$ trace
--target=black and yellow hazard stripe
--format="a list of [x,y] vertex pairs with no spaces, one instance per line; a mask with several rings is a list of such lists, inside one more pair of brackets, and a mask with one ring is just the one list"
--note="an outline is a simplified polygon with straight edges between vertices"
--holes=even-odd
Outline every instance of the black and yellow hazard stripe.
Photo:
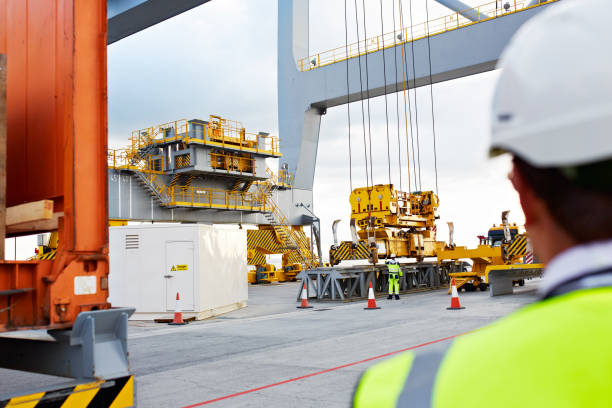
[[353,248],[354,244],[350,241],[344,241],[337,247],[339,248],[330,250],[330,258],[333,257],[334,261],[349,260],[368,259],[370,255],[370,252],[365,242],[361,241]]
[[527,243],[527,239],[525,235],[517,235],[508,247],[506,252],[508,257],[512,258],[524,255],[526,250]]
[[256,265],[254,266],[262,265],[266,264],[266,259],[265,254],[264,254],[256,249],[248,249],[247,254],[247,264],[250,265]]
[[301,264],[305,262],[297,251],[293,250],[294,251],[289,252],[288,257],[288,263],[291,264]]
[[281,246],[280,242],[277,240],[275,231],[271,229],[269,230],[247,230],[247,249],[257,249],[259,248],[273,253],[279,252],[278,251]]
[[110,380],[104,380],[51,391],[42,392],[15,397],[4,401],[0,401],[0,408],[120,408],[127,408],[135,406],[134,395],[134,381],[133,376],[129,376]]
[[263,250],[267,253],[276,253],[280,247],[280,245],[275,237],[276,235],[274,230],[247,230],[247,263],[250,265],[265,265],[266,261],[265,254],[260,250]]
[[57,249],[53,248],[55,249],[51,249],[50,251],[43,254],[38,257],[38,259],[43,260],[50,260],[54,259],[57,251]]

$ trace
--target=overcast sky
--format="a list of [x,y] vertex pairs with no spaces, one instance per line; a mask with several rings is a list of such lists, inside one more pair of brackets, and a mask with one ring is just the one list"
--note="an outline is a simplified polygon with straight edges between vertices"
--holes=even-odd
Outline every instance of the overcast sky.
[[[277,41],[276,0],[214,0],[188,12],[111,45],[108,50],[109,106],[109,144],[124,145],[131,130],[180,118],[205,118],[212,113],[241,121],[247,129],[266,131],[278,135],[276,69]],[[516,194],[507,179],[509,158],[487,159],[489,105],[498,72],[491,72],[435,85],[433,90],[440,204],[439,238],[446,240],[448,236],[447,220],[455,223],[455,241],[472,247],[477,244],[476,236],[485,233],[493,223],[500,223],[500,212],[509,208],[512,221],[524,222]],[[332,242],[331,224],[334,219],[342,218],[339,230],[341,239],[349,239],[349,182],[347,105],[329,109],[322,120],[314,189],[314,208],[322,223],[324,253]],[[310,54],[344,45],[344,0],[310,0]],[[417,90],[422,189],[435,189],[430,96],[428,87]],[[388,183],[385,107],[384,96],[370,102],[373,149],[373,176],[376,183]],[[362,136],[360,104],[351,104],[351,130],[353,146],[353,187],[363,186],[365,182]],[[365,0],[368,37],[381,33],[380,0]],[[389,122],[392,157],[392,181],[399,189],[397,115],[391,114]],[[397,1],[382,0],[385,32],[393,30],[393,3],[395,8],[397,29],[400,21]],[[400,132],[403,188],[407,190],[404,117],[400,115]],[[349,0],[347,9],[349,42],[356,41],[354,2]],[[414,25],[425,21],[425,2],[415,1],[412,9]],[[450,14],[450,10],[430,0],[429,5],[430,19]],[[387,102],[390,113],[396,113],[396,99],[400,100],[400,113],[404,107],[402,95],[389,94]],[[404,25],[409,25],[409,1],[403,1]],[[359,31],[363,36],[363,11],[358,0]],[[465,2],[477,6],[478,0]]]
[[[214,0],[206,4],[113,44],[108,47],[109,143],[110,147],[124,147],[132,130],[183,118],[207,118],[211,113],[241,121],[247,129],[278,134],[277,104],[276,51],[277,41],[276,0]],[[439,239],[448,239],[446,221],[455,221],[455,242],[471,246],[477,245],[476,235],[484,234],[491,224],[499,223],[501,210],[511,209],[511,220],[523,223],[523,218],[516,195],[506,177],[509,170],[509,158],[487,159],[489,108],[497,71],[437,84],[433,87],[440,204]],[[329,109],[322,121],[314,189],[314,207],[322,222],[324,253],[331,243],[331,222],[338,218],[343,220],[339,230],[341,239],[349,239],[349,181],[347,105]],[[344,0],[310,0],[310,54],[344,45]],[[426,87],[417,90],[422,189],[435,189],[430,89]],[[371,99],[374,182],[388,183],[385,107],[385,97]],[[400,100],[400,112],[404,110],[403,95],[389,94],[388,98],[390,147],[392,154],[392,181],[399,189],[398,149],[402,163],[402,188],[407,190],[404,116],[400,115],[400,146],[397,141],[396,99]],[[362,133],[360,104],[351,104],[351,130],[353,145],[353,187],[365,186]],[[365,0],[368,37],[381,33],[380,0]],[[393,0],[382,0],[385,32],[393,30]],[[355,11],[348,0],[349,42],[356,41]],[[425,21],[425,2],[415,1],[413,7],[413,24]],[[431,0],[429,4],[430,19],[450,14],[448,10]],[[29,257],[33,249],[30,241],[18,249]],[[404,25],[409,23],[409,2],[404,0]],[[363,35],[363,12],[359,5],[358,14],[361,35]],[[399,13],[396,7],[396,25],[399,29]],[[7,248],[9,257],[13,250],[9,241]],[[478,1],[463,1],[475,6]]]

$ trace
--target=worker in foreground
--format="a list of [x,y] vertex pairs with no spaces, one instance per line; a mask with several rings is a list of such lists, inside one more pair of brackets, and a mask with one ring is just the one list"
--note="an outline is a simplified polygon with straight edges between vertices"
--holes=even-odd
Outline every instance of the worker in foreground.
[[500,60],[501,73],[493,102],[491,152],[513,154],[513,169],[510,178],[519,195],[526,220],[526,228],[538,257],[549,265],[539,288],[540,300],[477,332],[427,346],[415,355],[408,353],[389,359],[369,369],[360,379],[353,398],[355,407],[604,407],[612,406],[612,242],[612,25],[609,21],[609,0],[563,0],[526,23],[515,36]]
[[398,262],[396,261],[395,254],[391,254],[390,259],[385,261],[385,263],[388,269],[388,300],[393,299],[394,295],[396,300],[400,300],[399,293],[399,279],[403,274],[400,266]]

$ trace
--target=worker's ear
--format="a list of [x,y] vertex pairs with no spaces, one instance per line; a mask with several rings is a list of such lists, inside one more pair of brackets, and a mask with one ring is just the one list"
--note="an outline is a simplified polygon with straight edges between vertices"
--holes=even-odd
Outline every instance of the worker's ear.
[[542,216],[541,211],[545,210],[545,205],[535,193],[531,186],[525,180],[521,172],[513,165],[513,169],[508,176],[519,196],[520,201],[525,217],[527,227],[538,223]]

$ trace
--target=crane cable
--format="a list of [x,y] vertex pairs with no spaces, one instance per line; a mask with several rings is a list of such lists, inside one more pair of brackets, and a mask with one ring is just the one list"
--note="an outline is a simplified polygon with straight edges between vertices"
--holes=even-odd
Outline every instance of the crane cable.
[[[418,190],[421,191],[422,189],[421,169],[420,150],[420,144],[418,120],[418,106],[417,101],[416,78],[415,58],[414,47],[413,20],[412,5],[412,0],[409,0],[409,14],[410,20],[411,42],[412,63],[413,69],[413,85],[414,93],[415,115],[416,141],[416,153],[418,164],[417,163],[418,171]],[[414,147],[413,149],[413,155],[414,153]],[[416,179],[416,173],[415,176]]]
[[436,140],[435,125],[434,102],[433,90],[432,71],[431,52],[431,48],[429,31],[429,19],[428,0],[426,0],[426,8],[427,30],[428,59],[429,61],[429,75],[430,91],[431,109],[432,123],[433,145],[434,161],[435,179],[436,195],[439,195],[438,188],[438,180],[437,159]]
[[[401,149],[400,128],[399,97],[399,93],[397,90],[397,84],[399,83],[398,76],[398,71],[397,67],[398,63],[397,58],[397,38],[396,34],[397,30],[396,23],[395,6],[393,3],[393,17],[394,39],[395,75],[396,93],[395,91],[396,99],[396,106],[397,128],[398,158],[399,180],[400,191],[404,192],[403,191],[402,180],[402,170]],[[408,155],[408,180],[409,186],[408,190],[410,191],[410,161]],[[401,37],[401,30],[400,35]],[[405,94],[405,88],[404,91]]]
[[[410,158],[409,145],[411,146],[412,154],[413,173],[414,179],[415,190],[418,190],[417,170],[416,166],[417,162],[415,154],[414,136],[409,86],[408,81],[406,44],[408,40],[406,38],[402,38],[403,42],[402,51],[402,67],[404,83],[404,115],[406,127],[406,151],[408,162],[410,164]],[[400,25],[402,31],[404,30],[403,15],[403,8],[402,1],[398,0],[399,5]],[[410,137],[408,131],[408,119],[410,123]],[[412,192],[411,186],[409,185],[409,192]],[[409,174],[409,182],[410,184],[410,172]],[[405,96],[408,92],[408,97]],[[407,29],[405,35],[407,36]],[[407,106],[408,111],[405,110]]]
[[370,163],[370,178],[371,186],[375,185],[374,184],[373,177],[372,143],[371,132],[371,118],[370,99],[369,76],[368,60],[367,41],[367,32],[366,17],[365,0],[362,0],[363,21],[364,29],[365,60],[366,87],[367,97],[368,130],[369,149]]
[[350,98],[349,75],[349,63],[348,40],[348,32],[347,9],[347,0],[344,0],[344,9],[345,31],[345,46],[346,58],[346,74],[347,96],[347,105],[348,127],[348,136],[349,158],[349,175],[350,191],[353,192],[352,169],[352,160],[351,137],[351,126],[350,103]]
[[389,185],[392,185],[391,170],[390,144],[389,133],[389,121],[388,106],[387,87],[386,64],[385,48],[384,31],[383,8],[383,0],[380,0],[380,6],[381,28],[382,47],[383,67],[384,89],[385,108],[386,126],[387,152],[388,169]]
[[[354,0],[355,10],[355,16],[357,35],[358,54],[359,68],[360,90],[361,101],[362,119],[363,132],[364,148],[365,166],[366,174],[366,185],[369,195],[371,191],[368,179],[368,162],[367,151],[366,130],[365,126],[364,99],[363,84],[362,75],[361,54],[360,45],[358,15],[357,0]],[[367,74],[367,40],[365,36],[365,19],[364,21],[364,44],[366,48],[366,76]],[[370,241],[370,228],[368,227],[366,231],[368,242]],[[369,97],[368,99],[368,123],[369,121]],[[370,170],[370,174],[372,174],[371,169]],[[365,10],[364,15],[365,17]]]
[[358,58],[359,72],[360,90],[362,118],[364,149],[365,166],[366,174],[366,186],[369,190],[368,167],[367,151],[366,132],[365,123],[364,100],[363,84],[362,75],[361,53],[360,46],[359,28],[358,19],[357,0],[354,0],[355,10],[355,16],[357,35]]

